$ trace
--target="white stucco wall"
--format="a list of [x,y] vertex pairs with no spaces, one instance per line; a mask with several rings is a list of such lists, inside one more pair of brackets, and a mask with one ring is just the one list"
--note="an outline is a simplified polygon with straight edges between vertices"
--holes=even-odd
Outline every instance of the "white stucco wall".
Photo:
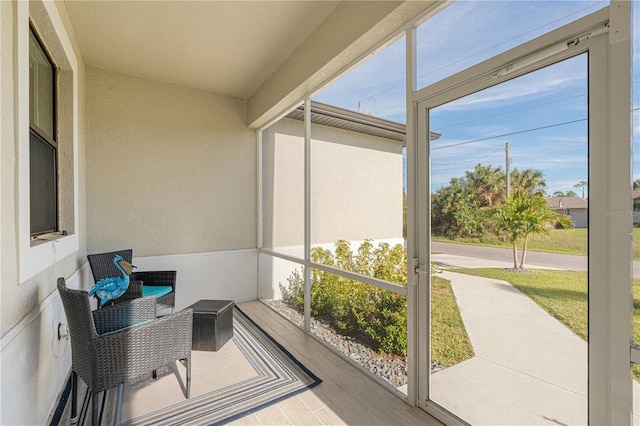
[[[313,245],[333,244],[337,240],[361,241],[365,239],[384,240],[403,237],[402,174],[402,144],[396,141],[320,125],[312,125],[311,160],[311,236]],[[304,240],[304,157],[303,122],[284,118],[263,132],[263,246],[280,250],[303,245]]]
[[258,280],[258,256],[256,248],[255,249],[235,250],[160,256],[136,257],[133,263],[141,270],[175,270],[177,273],[175,309],[179,310],[185,308],[202,299],[233,300],[237,303],[256,300],[258,296],[257,284]]
[[403,222],[402,143],[395,141],[324,126],[318,126],[312,130],[311,239],[313,245],[335,242],[338,238],[353,241],[368,239],[379,240],[402,238]]
[[304,242],[304,130],[302,122],[284,118],[262,132],[262,193],[263,247],[270,247],[301,246]]
[[256,248],[256,151],[255,132],[246,126],[246,105],[243,101],[201,91],[91,68],[87,68],[87,156],[88,252],[93,253],[131,247],[135,257]]
[[[86,236],[84,229],[85,215],[82,189],[85,178],[84,149],[84,65],[72,35],[67,32],[65,9],[59,9],[51,3],[44,4],[39,2],[10,4],[2,3],[2,92],[2,143],[2,202],[1,206],[2,236],[2,329],[3,335],[55,289],[55,281],[50,275],[69,276],[77,270],[87,258],[83,249]],[[61,69],[59,79],[59,107],[64,106],[67,111],[58,113],[60,124],[59,134],[60,194],[62,205],[60,209],[61,225],[72,235],[54,243],[33,243],[29,237],[29,105],[28,40],[30,17],[44,39],[46,46]]]
[[[0,3],[0,234],[0,322],[1,326],[0,353],[0,424],[44,424],[69,373],[70,361],[68,341],[57,341],[57,323],[66,321],[56,288],[57,277],[65,277],[72,287],[85,287],[89,282],[82,266],[86,259],[86,238],[84,138],[84,64],[64,6],[53,2],[4,2]],[[29,240],[29,141],[29,102],[28,39],[30,18],[59,68],[59,112],[60,195],[63,204],[60,209],[61,225],[71,234],[56,242],[34,243]]]

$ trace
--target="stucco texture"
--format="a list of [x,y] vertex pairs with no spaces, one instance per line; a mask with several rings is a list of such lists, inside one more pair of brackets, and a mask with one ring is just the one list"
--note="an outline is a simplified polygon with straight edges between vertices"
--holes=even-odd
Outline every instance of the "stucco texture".
[[[81,189],[84,185],[85,173],[84,150],[84,65],[71,31],[64,8],[49,4],[48,10],[42,2],[31,2],[27,5],[14,2],[0,2],[0,19],[2,23],[0,35],[0,101],[2,113],[0,120],[0,191],[0,226],[1,333],[3,337],[31,312],[56,289],[56,279],[73,275],[86,260],[85,242],[86,238],[85,225],[84,192],[79,188],[77,216],[73,211],[73,187],[74,177],[73,138],[76,131],[78,154],[76,174]],[[50,266],[27,279],[20,278],[20,265],[31,261],[19,255],[21,244],[27,246],[34,244],[27,239],[21,240],[20,218],[28,217],[29,210],[21,211],[19,200],[29,196],[29,185],[20,181],[19,159],[29,153],[21,150],[21,138],[28,138],[28,128],[18,125],[28,119],[29,110],[22,105],[28,105],[28,76],[18,75],[18,64],[26,58],[28,64],[28,39],[19,37],[18,33],[28,34],[29,18],[47,43],[47,48],[60,68],[59,72],[63,77],[59,78],[59,125],[66,126],[59,131],[60,181],[63,200],[60,213],[63,226],[78,237],[79,249],[65,257],[55,252],[55,243],[49,243],[54,260]],[[63,45],[67,38],[77,60],[77,74],[73,76]],[[73,110],[71,99],[73,92],[72,78],[77,80],[78,106]],[[58,13],[59,21],[50,17],[48,11]],[[68,123],[77,119],[77,128]],[[22,7],[27,7],[23,14],[17,11]],[[37,335],[30,343],[37,345]]]
[[[366,239],[385,239],[402,238],[403,227],[402,146],[400,142],[350,131],[314,124],[311,129],[311,232],[312,244],[331,244],[340,239],[359,241]],[[263,247],[276,248],[300,246],[304,243],[304,131],[302,122],[290,119],[283,119],[263,132]]]
[[129,247],[134,249],[134,256],[149,256],[251,248],[256,246],[256,153],[255,132],[246,126],[246,105],[243,101],[188,88],[124,75],[93,68],[87,68],[87,208],[88,252],[93,253]]

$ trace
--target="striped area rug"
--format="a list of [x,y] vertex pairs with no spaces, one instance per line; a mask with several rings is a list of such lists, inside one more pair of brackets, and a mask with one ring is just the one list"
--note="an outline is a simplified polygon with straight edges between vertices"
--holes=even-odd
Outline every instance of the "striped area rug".
[[[118,425],[195,425],[224,424],[282,400],[319,384],[321,380],[314,375],[236,306],[234,310],[234,337],[216,352],[192,351],[192,364],[191,398],[187,400],[184,396],[185,370],[180,362],[158,371],[156,380],[146,377],[135,383],[126,385],[121,399],[116,389],[110,390],[105,396],[99,395],[103,407],[101,425],[112,425],[120,410]],[[85,386],[79,386],[79,425],[91,424],[91,410],[90,395]],[[67,403],[58,425],[69,424],[70,403]]]

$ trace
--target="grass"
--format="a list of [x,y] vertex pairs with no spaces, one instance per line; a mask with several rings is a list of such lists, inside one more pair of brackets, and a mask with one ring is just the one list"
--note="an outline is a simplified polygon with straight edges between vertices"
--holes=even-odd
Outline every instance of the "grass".
[[[530,298],[551,315],[560,321],[584,340],[588,338],[587,313],[587,272],[566,271],[536,270],[534,274],[525,274],[509,272],[501,269],[479,268],[477,269],[457,269],[456,272],[503,280],[508,282]],[[633,296],[633,305],[632,334],[634,342],[640,342],[640,279],[634,279],[632,292]],[[640,366],[635,365],[633,369],[633,376],[635,380],[640,380]]]
[[432,326],[431,330],[432,352],[432,361],[442,366],[450,366],[475,356],[469,338],[467,334],[452,290],[449,281],[439,277],[434,277],[432,281],[432,291],[431,316]]
[[[528,250],[579,255],[587,255],[588,244],[587,231],[586,227],[578,229],[562,229],[552,230],[548,236],[542,235],[537,235],[531,236],[528,245]],[[449,238],[441,236],[432,235],[432,240],[435,241],[487,246],[511,248],[511,244],[494,235],[490,235],[482,238]],[[633,228],[633,247],[635,260],[640,260],[640,228]]]

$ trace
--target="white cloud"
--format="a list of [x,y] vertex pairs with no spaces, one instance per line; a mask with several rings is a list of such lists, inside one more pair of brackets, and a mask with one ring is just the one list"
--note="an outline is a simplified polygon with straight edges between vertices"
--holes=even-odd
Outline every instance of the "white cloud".
[[[458,1],[418,29],[418,62],[419,86],[445,77],[558,27],[603,7],[608,2],[564,1],[548,2],[531,1],[515,2]],[[438,108],[438,112],[443,111],[459,113],[459,119],[443,123],[443,138],[431,147],[453,144],[577,119],[585,115],[586,103],[582,100],[553,103],[586,92],[586,59],[578,57],[501,84]],[[372,56],[351,72],[314,97],[318,100],[357,111],[359,101],[362,112],[402,122],[405,114],[404,51],[402,40]],[[583,132],[583,127],[565,126],[542,132],[526,133],[512,137],[512,157],[516,168],[530,167],[543,170],[550,186],[565,190],[584,178],[587,163],[586,150],[587,139]],[[432,163],[455,164],[451,166],[432,166],[432,185],[447,185],[452,177],[460,177],[479,162],[504,167],[504,137],[432,151]],[[634,64],[639,71],[634,81],[640,79],[640,41],[634,43]],[[640,117],[638,112],[633,124],[634,139],[640,146]],[[493,114],[500,119],[486,120]],[[640,7],[636,7],[636,13],[640,14]],[[453,65],[445,69],[442,64]]]
[[519,102],[525,99],[529,101],[563,90],[575,90],[572,95],[578,94],[581,87],[585,87],[586,77],[586,70],[579,71],[563,66],[564,69],[545,69],[512,80],[459,99],[439,107],[439,111],[468,110],[472,108],[486,108],[498,105],[503,106]]
[[606,1],[493,1],[458,1],[422,25],[418,31],[418,61],[419,87],[426,86],[519,45],[608,5]]

